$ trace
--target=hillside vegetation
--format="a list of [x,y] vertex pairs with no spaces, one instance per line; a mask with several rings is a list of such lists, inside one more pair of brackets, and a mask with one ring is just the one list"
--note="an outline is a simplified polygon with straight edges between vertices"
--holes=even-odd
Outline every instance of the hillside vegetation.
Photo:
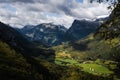
[[114,75],[114,79],[112,80],[116,80],[116,76],[118,79],[120,75],[119,71],[120,69],[120,37],[119,39],[120,33],[120,23],[119,25],[120,17],[119,13],[120,9],[120,4],[117,4],[116,7],[111,14],[108,20],[99,27],[95,34],[91,34],[85,38],[77,41],[72,42],[64,43],[61,45],[53,47],[53,48],[55,51],[56,56],[55,57],[55,63],[59,65],[70,66],[68,65],[73,65],[77,66],[82,67],[82,71],[90,73],[90,74],[102,76]]
[[[4,42],[0,41],[0,63],[1,61],[0,66],[0,79],[3,80],[9,80],[7,79],[12,80],[80,80],[78,79],[87,80],[85,79],[90,80],[92,79],[93,80],[99,79],[100,80],[112,80],[113,77],[109,76],[110,77],[102,77],[94,75],[92,75],[83,71],[81,71],[81,68],[76,66],[70,65],[72,66],[61,66],[53,64],[39,58],[36,58],[36,60],[32,59],[31,57],[31,60],[33,60],[32,63],[29,63],[29,61],[19,53],[18,53],[13,49],[11,49],[9,45]],[[41,65],[41,66],[36,65],[36,67],[35,64],[37,64]],[[38,68],[36,68],[37,66],[38,66]],[[89,78],[90,76],[90,79]]]

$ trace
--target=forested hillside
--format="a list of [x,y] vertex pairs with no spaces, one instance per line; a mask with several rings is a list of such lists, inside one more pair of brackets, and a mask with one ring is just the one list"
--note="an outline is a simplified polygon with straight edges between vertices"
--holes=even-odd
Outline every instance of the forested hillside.
[[[101,77],[104,74],[111,74],[111,70],[114,74],[114,80],[115,78],[116,80],[115,75],[119,78],[119,72],[120,68],[119,66],[120,58],[119,60],[120,55],[119,51],[120,45],[120,39],[119,37],[120,33],[119,29],[120,27],[119,22],[120,20],[119,15],[120,8],[119,4],[118,4],[111,14],[108,20],[99,27],[95,33],[91,34],[85,38],[74,42],[65,43],[63,44],[52,48],[56,51],[56,58],[55,60],[56,64],[63,65],[67,65],[65,66],[72,65],[77,65],[83,67],[83,71],[85,71],[94,74],[101,74]],[[101,65],[107,68],[107,69],[104,69],[103,72],[98,72],[101,70],[96,68],[100,68],[99,65]],[[102,69],[104,68],[102,67],[101,67]],[[109,70],[107,70],[108,68]],[[91,69],[92,68],[94,69]]]

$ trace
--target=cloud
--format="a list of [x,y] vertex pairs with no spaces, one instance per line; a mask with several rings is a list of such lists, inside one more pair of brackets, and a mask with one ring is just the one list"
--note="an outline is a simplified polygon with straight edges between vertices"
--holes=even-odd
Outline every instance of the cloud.
[[93,3],[91,4],[86,1],[88,0],[84,0],[83,4],[75,0],[0,0],[0,21],[2,21],[15,27],[23,27],[25,25],[29,24],[36,25],[42,23],[54,22],[56,24],[60,24],[64,25],[68,27],[70,27],[74,19],[82,19],[84,18],[89,19],[93,19],[99,16],[108,15],[110,14],[108,10],[107,9],[108,4],[104,3],[99,4],[97,3]]
[[21,2],[30,3],[35,1],[33,0],[0,0],[0,3],[10,3],[17,2]]

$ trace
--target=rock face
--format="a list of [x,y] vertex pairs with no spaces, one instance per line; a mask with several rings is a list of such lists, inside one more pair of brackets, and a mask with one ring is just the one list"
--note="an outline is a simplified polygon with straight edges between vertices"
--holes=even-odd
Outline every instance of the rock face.
[[27,39],[31,41],[38,41],[46,45],[51,46],[55,46],[61,44],[63,42],[69,41],[73,41],[78,40],[85,37],[91,33],[95,32],[96,30],[100,25],[102,23],[108,19],[106,18],[100,18],[93,21],[87,20],[74,20],[74,21],[71,27],[68,29],[61,25],[55,25],[51,23],[43,23],[36,26],[28,25],[23,28],[18,30],[17,28],[17,30],[21,32],[24,36],[26,36]]
[[100,25],[100,24],[104,22],[107,18],[105,19],[106,18],[101,18],[99,19],[94,20],[96,21],[82,20],[74,20],[73,24],[72,25],[68,31],[66,32],[66,36],[67,40],[73,41],[78,40],[85,37],[91,33],[95,32],[96,30]]
[[26,26],[20,30],[21,33],[27,36],[27,38],[31,41],[39,41],[47,45],[52,46],[61,44],[62,41],[63,43],[63,38],[65,33],[67,30],[68,29],[63,26],[59,25],[55,25],[51,23],[44,23],[39,25],[32,27],[34,26]]

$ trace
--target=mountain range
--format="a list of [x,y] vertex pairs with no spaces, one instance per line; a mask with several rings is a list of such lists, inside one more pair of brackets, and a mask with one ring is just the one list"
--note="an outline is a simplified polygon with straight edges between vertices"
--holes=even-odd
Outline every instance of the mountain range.
[[49,57],[51,53],[52,54],[54,55],[54,51],[50,49],[47,48],[43,43],[37,42],[31,42],[24,37],[23,35],[13,28],[1,22],[0,23],[0,41],[2,41],[8,44],[9,46],[10,44],[10,47],[23,54],[25,55],[23,56],[41,56],[39,55],[43,56],[42,55],[47,57],[47,54]]
[[[25,38],[25,36],[21,34],[16,30],[5,24],[1,22],[0,23],[0,80],[67,80],[71,79],[74,80],[74,76],[75,78],[75,80],[78,79],[90,80],[86,77],[86,75],[91,77],[93,80],[101,78],[102,78],[103,80],[102,76],[95,76],[86,72],[81,71],[81,68],[76,66],[75,67],[71,66],[61,66],[56,64],[55,62],[55,58],[56,56],[54,50],[50,48],[48,48],[42,44],[35,42],[31,42]],[[74,73],[78,76],[70,75]],[[107,78],[106,80],[108,80],[109,79],[106,77],[103,79]],[[39,45],[36,45],[37,44]],[[82,77],[79,77],[80,76]]]
[[74,20],[73,24],[72,25],[67,31],[65,35],[66,35],[66,39],[67,37],[69,41],[76,41],[82,38],[84,38],[90,34],[90,33],[94,33],[96,30],[101,24],[102,23],[106,21],[108,19],[106,18],[100,18],[93,21],[89,20],[82,19],[84,20]]
[[65,33],[67,30],[68,29],[61,25],[55,25],[51,23],[44,23],[36,26],[32,26],[28,25],[23,28],[19,30],[22,34],[26,36],[28,40],[33,41],[39,41],[46,45],[51,46],[61,44],[62,41],[63,43],[63,38]]
[[73,41],[78,40],[82,38],[84,38],[91,33],[95,32],[96,30],[100,25],[102,23],[108,19],[106,18],[99,18],[101,19],[97,19],[93,21],[87,20],[74,20],[74,21],[71,27],[68,29],[65,27],[61,25],[57,25],[50,23],[43,23],[36,26],[31,25],[27,25],[21,29],[16,29],[21,33],[30,41],[37,41],[42,43],[48,46],[55,46],[67,41]]
[[[87,57],[84,52],[83,54],[77,53],[77,49],[81,50],[82,47],[84,47],[86,51],[86,46],[84,46],[89,40],[79,44],[76,44],[76,42],[72,44],[63,46],[63,51],[60,46],[55,49],[55,50],[59,50],[61,52],[65,52],[60,54],[62,57],[60,58],[58,58],[58,54],[56,54],[54,50],[43,45],[42,43],[38,42],[32,42],[27,39],[26,38],[25,36],[21,34],[16,30],[5,24],[1,22],[0,25],[0,79],[3,80],[29,80],[69,80],[69,79],[76,80],[82,79],[86,80],[104,80],[113,80],[113,78],[111,76],[111,71],[107,70],[107,74],[110,74],[108,75],[103,77],[104,71],[103,71],[101,75],[94,75],[93,73],[89,73],[85,71],[80,67],[83,67],[78,65],[84,64],[78,60],[90,60],[89,58],[84,58],[84,56]],[[99,64],[99,65],[93,62],[94,65],[99,67],[107,69],[107,68]],[[71,48],[73,45],[75,51],[72,51]],[[72,64],[68,62],[62,62],[65,61],[63,60],[72,62],[73,64]],[[66,53],[66,51],[70,51],[71,54]],[[64,64],[70,64],[69,66]],[[62,61],[58,60],[60,59],[64,61]],[[63,64],[62,65],[58,64],[59,63]],[[71,52],[75,52],[73,53],[71,53]],[[64,57],[65,55],[65,58],[62,58]],[[73,66],[74,63],[75,66]],[[57,64],[56,61],[58,62]],[[90,37],[89,39],[91,39]],[[69,56],[69,60],[68,58]],[[79,58],[80,56],[80,59]],[[90,79],[89,78],[90,76]]]

